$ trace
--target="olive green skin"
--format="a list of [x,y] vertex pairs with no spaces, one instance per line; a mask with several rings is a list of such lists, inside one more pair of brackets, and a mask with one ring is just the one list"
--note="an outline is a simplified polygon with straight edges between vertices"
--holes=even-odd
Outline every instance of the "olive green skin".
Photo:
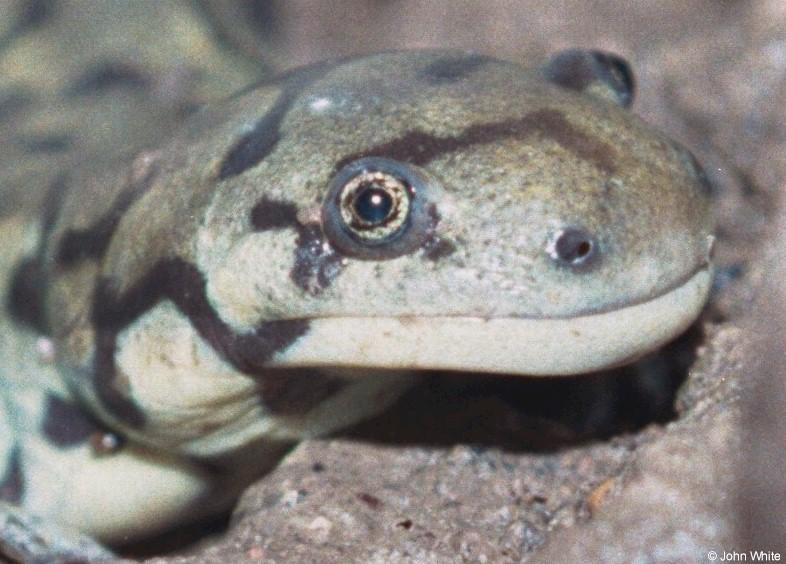
[[[651,300],[676,287],[707,266],[711,224],[707,186],[691,155],[608,98],[557,86],[544,78],[544,72],[466,53],[424,51],[375,55],[299,70],[200,111],[167,145],[139,155],[124,174],[72,179],[60,215],[47,237],[44,264],[50,278],[45,307],[60,359],[73,389],[100,412],[124,426],[83,381],[95,365],[96,279],[102,280],[115,296],[131,293],[160,262],[175,259],[188,263],[202,276],[208,308],[237,334],[248,334],[267,322],[342,317],[446,317],[564,319],[606,312]],[[433,219],[420,242],[405,253],[376,260],[334,246],[321,232],[331,182],[343,167],[368,156],[389,158],[427,179],[415,187],[426,200]],[[58,263],[67,234],[89,230],[110,215],[117,220],[100,258]],[[573,265],[554,258],[554,240],[565,228],[578,228],[593,239],[593,256],[585,264]],[[336,262],[329,274],[297,276],[305,226],[319,233],[316,241]],[[292,207],[298,219],[271,229],[254,227],[254,210],[262,201]],[[131,402],[140,401],[119,382],[135,378],[121,369],[114,387]],[[169,418],[164,415],[154,436],[168,433]],[[176,322],[148,321],[152,329]],[[118,212],[124,197],[132,202]]]
[[[649,299],[681,283],[707,262],[707,241],[712,229],[708,192],[688,153],[618,105],[552,85],[540,73],[505,62],[489,60],[459,80],[441,83],[424,76],[424,69],[448,53],[419,52],[376,55],[346,62],[328,70],[297,93],[281,123],[281,138],[273,152],[259,165],[226,180],[216,180],[219,163],[240,133],[274,106],[283,88],[273,82],[201,113],[176,140],[161,150],[161,172],[152,188],[124,215],[100,271],[123,289],[161,257],[176,255],[192,260],[205,272],[211,297],[224,318],[240,329],[265,320],[337,315],[453,315],[537,317],[568,317],[608,310]],[[295,233],[255,234],[259,245],[249,243],[249,211],[262,197],[294,203],[301,211],[321,205],[337,165],[351,155],[385,154],[384,145],[415,131],[442,139],[467,137],[466,145],[439,155],[420,167],[441,189],[435,203],[440,218],[435,235],[455,246],[453,254],[435,262],[418,252],[385,261],[347,259],[344,270],[330,286],[313,295],[290,282]],[[550,237],[565,226],[579,226],[598,239],[598,258],[586,268],[566,268],[546,253]],[[73,197],[54,235],[70,226],[86,225],[112,201],[103,182],[79,184],[85,192],[100,190],[104,197]],[[78,289],[84,281],[80,276],[59,282],[50,305],[57,310],[78,310],[71,316],[60,316],[59,331],[73,330],[73,318],[86,307]],[[492,140],[472,139],[472,128],[500,124]],[[523,120],[523,125],[509,136],[498,130]]]
[[[243,473],[222,495],[229,498],[281,453],[280,444],[259,455],[260,444],[327,433],[386,408],[406,386],[409,377],[385,379],[375,368],[399,368],[362,355],[338,362],[325,347],[316,365],[355,370],[286,380],[268,368],[290,366],[288,353],[322,321],[337,318],[396,319],[400,331],[428,319],[573,321],[612,313],[658,300],[708,268],[713,235],[709,192],[705,177],[689,152],[653,130],[624,107],[631,97],[600,72],[572,82],[554,66],[528,70],[512,63],[462,52],[416,51],[371,55],[297,70],[198,111],[168,142],[137,154],[128,164],[97,163],[73,170],[45,196],[30,199],[44,206],[22,206],[1,216],[3,233],[18,233],[0,262],[9,271],[27,254],[41,271],[39,328],[54,342],[56,372],[66,385],[56,393],[77,400],[106,426],[153,451],[119,453],[141,463],[140,476],[152,465],[178,474],[180,461],[195,483],[180,484],[186,492],[160,501],[175,521],[216,488],[190,464],[199,457],[244,459]],[[347,171],[361,163],[383,163],[406,180],[419,213],[391,238],[369,249],[343,239],[335,195]],[[106,538],[148,534],[147,524],[119,520],[75,525]],[[560,236],[568,232],[588,243],[584,259],[573,261],[565,255]],[[315,350],[341,338],[337,333],[312,344]],[[697,293],[691,304],[697,311],[707,294]],[[76,520],[94,510],[75,506]],[[409,362],[405,369],[442,367]],[[494,361],[478,349],[479,364]],[[472,335],[460,346],[472,351]],[[15,387],[0,391],[13,399]],[[528,374],[524,364],[513,372]],[[531,325],[519,335],[533,335]]]

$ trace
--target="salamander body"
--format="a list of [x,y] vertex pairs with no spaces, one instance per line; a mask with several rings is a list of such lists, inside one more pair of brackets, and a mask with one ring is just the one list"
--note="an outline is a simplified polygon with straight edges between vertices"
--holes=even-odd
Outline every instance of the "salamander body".
[[293,441],[329,433],[383,410],[425,369],[549,376],[590,372],[631,361],[675,337],[696,318],[707,296],[711,277],[712,227],[706,178],[690,152],[644,124],[628,110],[634,90],[631,72],[620,58],[601,52],[567,51],[536,70],[470,52],[416,51],[381,54],[313,65],[264,82],[197,112],[169,141],[139,153],[127,165],[62,170],[43,193],[20,200],[5,189],[4,199],[21,203],[0,208],[0,290],[5,298],[0,374],[0,500],[109,541],[141,537],[190,518],[226,507],[249,481],[274,464]]

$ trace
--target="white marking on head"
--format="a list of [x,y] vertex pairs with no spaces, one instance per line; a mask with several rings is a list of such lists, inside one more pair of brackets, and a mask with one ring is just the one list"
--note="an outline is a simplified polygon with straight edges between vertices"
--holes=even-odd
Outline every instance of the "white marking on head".
[[333,100],[327,97],[318,97],[310,101],[309,106],[315,113],[320,113],[325,111],[332,107],[334,104]]

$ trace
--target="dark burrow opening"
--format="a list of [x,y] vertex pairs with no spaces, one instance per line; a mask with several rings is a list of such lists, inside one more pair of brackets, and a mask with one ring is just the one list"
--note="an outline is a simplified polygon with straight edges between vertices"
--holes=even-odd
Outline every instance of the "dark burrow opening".
[[631,365],[604,372],[566,377],[529,377],[449,372],[424,373],[423,381],[402,397],[390,410],[337,435],[343,438],[389,444],[447,446],[461,444],[500,448],[512,452],[546,452],[635,432],[652,424],[664,424],[676,419],[675,401],[678,390],[687,377],[703,335],[698,323],[682,336],[664,348]]

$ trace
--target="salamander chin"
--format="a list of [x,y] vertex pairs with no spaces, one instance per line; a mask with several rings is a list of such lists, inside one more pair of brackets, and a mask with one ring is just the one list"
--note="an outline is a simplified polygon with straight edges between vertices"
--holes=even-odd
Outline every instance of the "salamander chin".
[[273,358],[271,366],[328,366],[403,369],[438,369],[541,376],[580,373],[604,369],[624,364],[658,348],[684,331],[695,319],[706,300],[712,277],[710,268],[703,268],[678,287],[647,301],[600,313],[570,318],[496,318],[486,319],[475,317],[337,317],[312,319],[308,333]]

